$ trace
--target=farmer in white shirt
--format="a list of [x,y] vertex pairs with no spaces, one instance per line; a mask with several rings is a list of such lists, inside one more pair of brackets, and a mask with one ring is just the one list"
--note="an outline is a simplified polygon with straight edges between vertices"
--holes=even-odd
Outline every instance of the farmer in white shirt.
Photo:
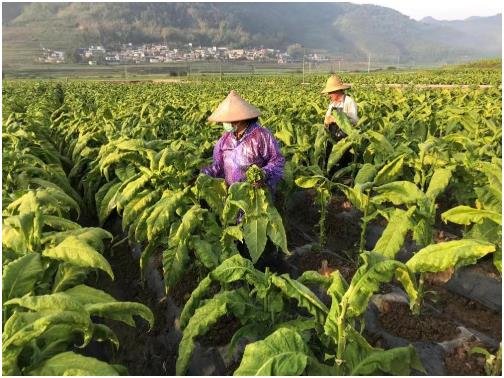
[[359,119],[357,113],[357,106],[354,100],[350,96],[346,95],[345,90],[350,88],[350,85],[344,84],[338,75],[334,75],[328,78],[325,88],[321,93],[327,93],[331,101],[328,108],[324,121],[324,125],[329,128],[332,125],[337,123],[332,115],[332,111],[335,110],[344,112],[348,117],[351,123],[355,126]]
[[[333,111],[341,111],[347,115],[352,125],[356,125],[359,119],[357,112],[357,104],[350,96],[346,95],[345,90],[350,88],[350,85],[344,84],[339,76],[333,75],[328,78],[325,87],[321,93],[328,94],[331,101],[328,107],[324,120],[324,125],[331,136],[332,142],[328,142],[326,157],[327,160],[332,149],[333,144],[344,138],[346,135],[338,126],[334,117],[332,114]],[[352,158],[350,153],[348,150],[340,160],[338,164],[339,169],[350,164]],[[330,171],[334,172],[334,168]]]

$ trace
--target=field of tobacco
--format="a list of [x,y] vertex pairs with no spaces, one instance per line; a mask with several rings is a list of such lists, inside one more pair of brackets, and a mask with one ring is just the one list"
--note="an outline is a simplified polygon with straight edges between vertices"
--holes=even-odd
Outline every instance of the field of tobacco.
[[[469,75],[469,68],[460,73],[476,80],[467,84],[491,83],[493,87],[436,89],[369,87],[369,83],[398,83],[393,74],[353,75],[350,93],[359,106],[360,121],[354,127],[343,114],[334,113],[346,136],[327,150],[330,137],[322,124],[329,99],[319,94],[327,77],[310,75],[308,84],[302,84],[299,76],[256,76],[157,84],[68,81],[3,81],[2,128],[2,267],[2,367],[4,375],[365,375],[377,374],[497,375],[501,369],[502,104],[500,71],[479,71]],[[222,133],[222,126],[208,123],[207,118],[232,88],[262,111],[260,122],[275,134],[287,163],[275,197],[246,181],[227,187],[223,180],[200,174],[200,169],[211,162],[213,146]],[[262,255],[270,253],[267,244],[278,249],[278,259],[264,268],[257,265]],[[244,241],[251,258],[242,257],[236,245]],[[433,81],[410,75],[404,83]],[[352,156],[350,164],[340,164],[344,154]]]

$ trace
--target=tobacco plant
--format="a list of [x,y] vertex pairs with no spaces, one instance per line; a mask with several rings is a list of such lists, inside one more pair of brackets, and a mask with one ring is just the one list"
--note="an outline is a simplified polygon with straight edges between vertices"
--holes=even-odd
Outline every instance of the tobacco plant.
[[[278,275],[256,270],[250,261],[237,255],[225,261],[205,278],[194,291],[184,307],[180,319],[180,326],[183,331],[177,363],[177,374],[185,374],[197,337],[203,335],[222,317],[230,313],[241,321],[242,326],[234,335],[230,344],[231,352],[239,338],[261,340],[248,345],[235,375],[299,375],[305,372],[310,375],[369,374],[379,372],[398,374],[407,374],[411,367],[422,370],[412,346],[385,351],[369,345],[362,335],[362,316],[373,293],[379,289],[380,283],[388,282],[394,277],[402,283],[409,294],[414,295],[415,291],[408,268],[400,262],[368,254],[361,256],[365,262],[356,273],[348,285],[338,271],[333,272],[329,278],[312,271],[306,272],[295,281],[286,274]],[[305,284],[320,285],[326,289],[332,300],[331,308],[327,307]],[[216,284],[220,287],[220,291],[208,298]],[[297,305],[293,305],[290,299],[296,299]]]

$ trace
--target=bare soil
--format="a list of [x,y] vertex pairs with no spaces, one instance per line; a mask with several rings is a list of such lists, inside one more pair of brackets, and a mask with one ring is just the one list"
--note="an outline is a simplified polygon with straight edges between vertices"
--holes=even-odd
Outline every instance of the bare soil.
[[[293,248],[314,242],[318,242],[319,238],[318,225],[320,218],[320,210],[316,202],[316,194],[314,190],[299,191],[290,197],[286,212],[283,217],[284,219],[289,248]],[[327,248],[335,252],[345,252],[353,250],[359,241],[361,231],[359,221],[359,214],[343,196],[333,196],[328,206],[328,213],[326,219],[326,224]]]
[[480,272],[488,277],[492,278],[501,282],[502,281],[502,277],[498,270],[495,267],[492,258],[494,257],[490,254],[479,260],[477,264],[471,267],[474,271]]
[[315,196],[315,191],[306,190],[294,193],[291,197],[290,195],[283,218],[289,247],[292,248],[312,242],[318,238],[315,228],[319,218],[319,213],[314,204]]
[[457,348],[451,353],[445,355],[444,361],[446,369],[446,374],[452,376],[480,376],[485,375],[484,365],[485,367],[485,359],[480,355],[471,355],[469,351],[470,351],[472,347],[479,346],[477,343],[467,343]]
[[361,226],[359,221],[360,217],[360,213],[352,207],[351,203],[348,202],[345,197],[339,196],[332,197],[328,207],[328,213],[326,223],[327,247],[334,251],[348,251],[355,250],[360,240]]
[[87,354],[109,362],[126,366],[130,375],[140,376],[151,375],[174,375],[177,350],[172,350],[163,343],[163,334],[168,332],[173,323],[173,319],[168,319],[167,314],[166,302],[159,302],[155,299],[155,295],[147,290],[140,280],[139,262],[134,259],[127,243],[123,243],[106,256],[111,265],[115,275],[115,280],[111,281],[106,275],[102,274],[95,280],[90,280],[89,284],[105,291],[120,301],[127,301],[140,302],[151,309],[155,317],[154,327],[150,331],[147,322],[140,318],[136,318],[137,327],[132,327],[120,322],[106,320],[102,321],[116,333],[120,342],[119,350],[115,352],[111,347],[97,342],[87,350]]
[[429,302],[433,306],[441,312],[443,317],[459,322],[465,326],[481,332],[497,340],[502,340],[502,314],[490,310],[478,302],[463,297],[450,292],[440,287],[434,287],[427,289],[436,291],[434,295]]
[[420,315],[414,316],[411,312],[407,304],[395,302],[388,302],[387,311],[379,314],[379,321],[383,328],[389,333],[406,339],[412,341],[431,341],[438,342],[450,340],[456,338],[458,334],[456,326],[453,322],[436,315],[424,309]]

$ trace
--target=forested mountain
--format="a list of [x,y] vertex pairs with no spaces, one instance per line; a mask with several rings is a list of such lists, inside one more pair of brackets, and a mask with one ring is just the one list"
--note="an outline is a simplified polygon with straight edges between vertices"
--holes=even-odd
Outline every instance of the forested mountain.
[[297,42],[309,50],[323,51],[348,58],[362,59],[371,54],[376,60],[397,57],[403,62],[411,61],[429,63],[501,55],[501,14],[491,17],[474,17],[461,21],[439,21],[429,18],[420,21],[416,21],[392,9],[373,5],[358,5],[350,3],[141,3],[3,3],[3,43],[4,63],[18,63],[28,59],[43,47],[66,50],[93,44],[102,44],[106,46],[127,42],[138,43],[164,41],[173,46],[191,42],[195,45],[241,47],[255,47],[260,46],[283,49]]

